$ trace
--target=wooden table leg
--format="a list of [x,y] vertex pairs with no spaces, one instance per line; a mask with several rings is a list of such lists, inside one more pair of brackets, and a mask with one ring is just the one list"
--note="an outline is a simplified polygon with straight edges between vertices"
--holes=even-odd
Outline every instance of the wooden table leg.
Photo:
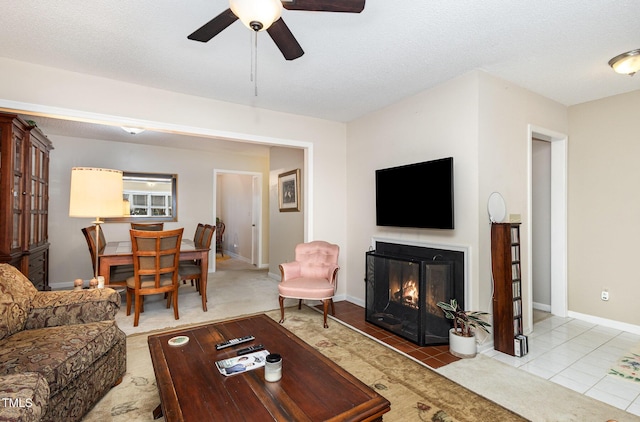
[[207,312],[207,289],[208,267],[208,259],[209,251],[204,255],[201,260],[201,270],[200,287],[200,291],[202,299],[202,305],[203,311]]
[[111,266],[109,261],[99,258],[99,275],[104,277],[104,284],[109,286],[110,282],[110,270]]

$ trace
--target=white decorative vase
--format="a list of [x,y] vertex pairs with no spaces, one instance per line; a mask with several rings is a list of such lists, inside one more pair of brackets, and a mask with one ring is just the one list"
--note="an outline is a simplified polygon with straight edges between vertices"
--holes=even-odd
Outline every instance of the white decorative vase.
[[459,335],[455,333],[454,328],[451,328],[449,332],[449,339],[450,353],[456,357],[465,358],[473,358],[477,353],[477,347],[476,340],[475,336],[470,337],[466,337]]

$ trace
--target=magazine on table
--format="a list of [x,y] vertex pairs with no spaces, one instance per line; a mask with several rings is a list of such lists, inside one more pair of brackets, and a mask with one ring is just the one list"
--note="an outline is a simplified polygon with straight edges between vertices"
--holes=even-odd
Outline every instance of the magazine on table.
[[234,375],[259,368],[265,366],[266,356],[269,355],[269,351],[265,350],[261,350],[259,351],[240,356],[237,356],[215,362],[215,364],[221,374],[228,376]]

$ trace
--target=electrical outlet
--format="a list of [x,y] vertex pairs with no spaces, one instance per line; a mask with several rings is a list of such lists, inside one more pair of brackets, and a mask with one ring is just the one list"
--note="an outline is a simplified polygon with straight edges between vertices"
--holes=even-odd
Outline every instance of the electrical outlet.
[[609,299],[609,294],[607,290],[603,290],[601,293],[601,300],[606,301],[610,300]]

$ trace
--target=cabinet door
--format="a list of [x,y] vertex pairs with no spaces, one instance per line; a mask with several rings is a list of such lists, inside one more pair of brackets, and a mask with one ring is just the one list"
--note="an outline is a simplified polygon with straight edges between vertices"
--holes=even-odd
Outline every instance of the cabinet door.
[[42,245],[47,243],[48,233],[47,221],[48,211],[48,174],[49,152],[46,146],[35,136],[35,132],[32,131],[30,138],[29,170],[30,178],[29,216],[30,220],[27,227],[29,243],[29,249]]
[[12,135],[12,169],[11,210],[12,220],[10,234],[10,248],[12,252],[23,250],[26,246],[24,240],[25,214],[24,211],[25,205],[24,174],[23,170],[24,166],[24,137],[25,133],[20,126],[14,124]]

